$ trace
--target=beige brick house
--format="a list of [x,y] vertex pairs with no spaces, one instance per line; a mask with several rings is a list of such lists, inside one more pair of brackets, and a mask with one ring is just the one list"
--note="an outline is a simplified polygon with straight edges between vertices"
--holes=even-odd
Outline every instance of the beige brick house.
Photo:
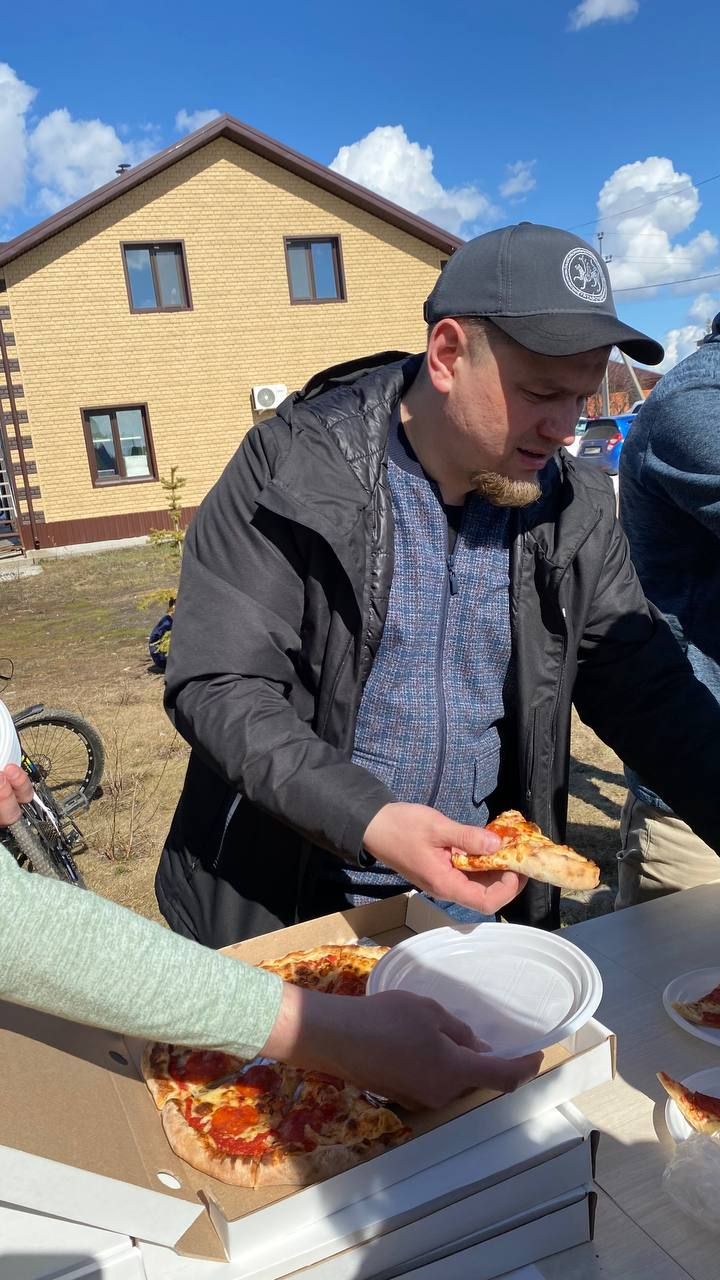
[[225,115],[0,247],[0,461],[4,462],[6,517],[17,507],[16,529],[26,547],[45,547],[139,535],[165,522],[165,499],[159,481],[174,464],[188,481],[182,499],[188,511],[200,502],[250,425],[272,404],[324,366],[382,349],[419,350],[425,341],[421,307],[444,261],[460,240]]

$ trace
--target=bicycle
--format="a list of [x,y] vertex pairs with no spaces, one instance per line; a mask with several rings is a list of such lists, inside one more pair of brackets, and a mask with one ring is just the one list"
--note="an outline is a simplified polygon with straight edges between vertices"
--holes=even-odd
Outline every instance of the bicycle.
[[[13,718],[4,703],[0,700],[0,768],[9,763],[20,765],[32,781],[35,794],[32,801],[21,806],[22,816],[6,830],[5,837],[12,852],[20,866],[56,879],[64,880],[79,887],[86,887],[72,855],[86,846],[82,833],[65,808],[60,809],[53,794],[46,784],[43,766],[32,759],[20,743]],[[76,793],[73,804],[75,810],[81,802],[86,808],[89,802],[87,795]]]
[[[96,729],[82,717],[68,711],[48,708],[41,704],[34,704],[14,713],[12,718],[24,752],[33,763],[37,776],[51,794],[62,817],[68,817],[79,808],[85,808],[99,789],[104,770],[105,756],[102,740]],[[12,659],[0,660],[0,681],[6,684],[11,680],[14,670]]]

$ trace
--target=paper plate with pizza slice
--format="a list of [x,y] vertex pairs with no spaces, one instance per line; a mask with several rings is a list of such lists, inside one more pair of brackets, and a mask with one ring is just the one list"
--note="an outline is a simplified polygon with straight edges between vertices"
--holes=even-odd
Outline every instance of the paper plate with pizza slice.
[[678,1082],[663,1072],[658,1072],[658,1078],[669,1096],[665,1108],[665,1119],[669,1134],[677,1142],[684,1141],[695,1132],[710,1135],[720,1133],[720,1068],[714,1067],[695,1073]]
[[596,966],[578,947],[559,936],[526,926],[486,922],[465,933],[446,927],[420,933],[397,944],[378,963],[369,977],[368,994],[398,988],[433,998],[472,1027],[476,1035],[488,1043],[495,1055],[510,1058],[534,1052],[569,1038],[593,1016],[602,998],[602,979]]
[[720,966],[691,971],[679,976],[669,983],[663,993],[663,1005],[670,1018],[680,1027],[691,1035],[720,1047]]

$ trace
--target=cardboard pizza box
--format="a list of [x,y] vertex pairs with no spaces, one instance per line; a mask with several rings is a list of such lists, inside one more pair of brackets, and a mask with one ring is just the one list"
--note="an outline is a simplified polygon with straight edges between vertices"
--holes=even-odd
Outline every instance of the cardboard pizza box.
[[140,1250],[130,1238],[84,1225],[0,1205],[0,1277],[4,1280],[75,1280],[140,1280],[146,1280],[146,1272]]
[[[414,1280],[491,1280],[496,1276],[516,1277],[515,1268],[525,1268],[535,1262],[587,1242],[593,1238],[596,1195],[584,1185],[536,1205],[532,1211],[512,1215],[488,1229],[477,1229],[473,1222],[471,1201],[463,1202],[466,1216],[454,1225],[460,1236],[452,1238],[449,1225],[437,1238],[443,1242],[434,1246],[421,1232],[417,1236],[415,1249],[407,1251],[402,1262],[394,1246],[394,1233],[368,1244],[351,1249],[291,1274],[286,1280],[389,1280],[396,1276],[410,1277]],[[148,1280],[246,1280],[248,1274],[243,1263],[194,1263],[195,1271],[186,1270],[190,1260],[180,1258],[173,1251],[150,1245],[140,1245]],[[516,1280],[530,1280],[521,1269]],[[434,1216],[442,1218],[446,1211]]]
[[406,1181],[391,1187],[293,1235],[290,1248],[287,1239],[268,1238],[242,1250],[242,1270],[235,1272],[232,1263],[220,1264],[179,1257],[174,1251],[156,1246],[142,1246],[148,1280],[233,1280],[235,1273],[245,1280],[277,1280],[290,1274],[316,1274],[315,1266],[326,1265],[328,1277],[339,1255],[351,1254],[358,1278],[371,1277],[379,1270],[406,1265],[418,1256],[448,1247],[471,1232],[489,1232],[506,1219],[539,1213],[545,1203],[592,1185],[597,1137],[574,1107],[545,1114]]
[[[291,1247],[293,1234],[554,1108],[613,1077],[615,1056],[614,1036],[593,1020],[568,1043],[547,1050],[539,1077],[508,1096],[479,1090],[449,1107],[409,1116],[414,1139],[355,1168],[307,1189],[269,1188],[259,1191],[242,1191],[200,1174],[175,1157],[167,1143],[158,1113],[138,1071],[139,1043],[0,1002],[0,1071],[5,1087],[5,1105],[0,1111],[0,1200],[169,1246],[194,1258],[236,1257],[248,1232],[269,1241],[277,1235]],[[251,962],[319,944],[351,942],[366,936],[390,945],[417,932],[448,925],[448,916],[419,895],[412,893],[315,920],[238,944],[231,953]]]

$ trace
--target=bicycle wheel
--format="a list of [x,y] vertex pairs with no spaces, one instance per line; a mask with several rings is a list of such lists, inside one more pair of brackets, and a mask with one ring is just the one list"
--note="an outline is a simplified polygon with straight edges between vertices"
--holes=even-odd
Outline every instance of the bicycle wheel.
[[24,751],[39,771],[61,812],[69,812],[79,800],[92,798],[100,784],[104,769],[105,756],[102,741],[97,731],[80,716],[60,710],[43,710],[14,721]]
[[73,884],[80,888],[86,887],[83,879],[68,851],[64,848],[62,840],[52,829],[48,831],[44,829],[46,825],[27,815],[7,828],[7,837],[8,843],[19,865],[24,868],[47,877]]

